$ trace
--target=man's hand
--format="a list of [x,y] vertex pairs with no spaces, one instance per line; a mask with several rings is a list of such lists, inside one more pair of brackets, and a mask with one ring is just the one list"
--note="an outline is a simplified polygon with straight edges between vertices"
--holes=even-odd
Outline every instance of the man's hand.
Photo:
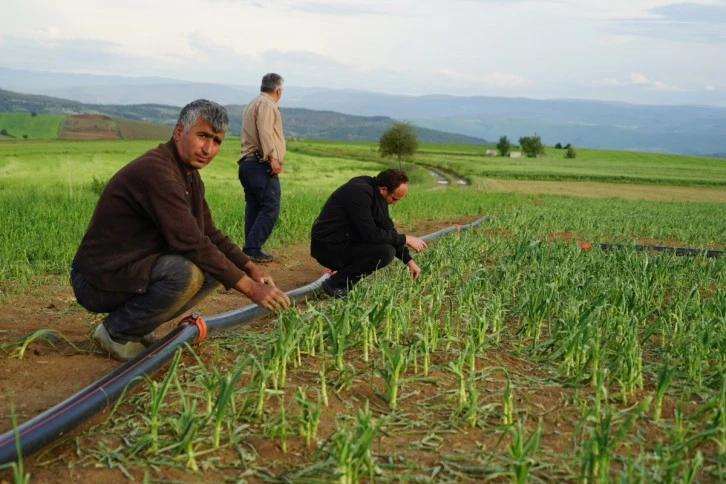
[[427,248],[426,242],[419,238],[411,235],[406,235],[406,245],[419,252],[425,248]]
[[256,304],[271,311],[287,309],[291,303],[287,295],[282,291],[276,287],[267,285],[256,281],[249,277],[243,277],[235,284],[234,288],[248,297]]
[[251,261],[248,261],[243,268],[247,275],[255,281],[264,284],[271,286],[275,286],[272,276],[258,265]]
[[416,264],[414,260],[412,258],[407,264],[410,276],[413,278],[411,279],[416,279],[420,273],[421,271],[420,267]]
[[283,163],[278,160],[278,159],[271,157],[268,159],[270,160],[271,174],[273,175],[277,175],[283,172]]

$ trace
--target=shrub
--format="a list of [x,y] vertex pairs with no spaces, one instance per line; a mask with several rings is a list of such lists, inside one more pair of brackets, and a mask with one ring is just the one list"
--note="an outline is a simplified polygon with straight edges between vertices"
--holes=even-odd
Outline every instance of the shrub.
[[534,136],[522,137],[519,139],[519,143],[524,154],[528,157],[536,157],[545,153],[544,146],[539,136],[535,134]]
[[496,146],[498,150],[501,154],[501,156],[506,156],[509,151],[511,147],[511,145],[507,137],[508,136],[501,136]]

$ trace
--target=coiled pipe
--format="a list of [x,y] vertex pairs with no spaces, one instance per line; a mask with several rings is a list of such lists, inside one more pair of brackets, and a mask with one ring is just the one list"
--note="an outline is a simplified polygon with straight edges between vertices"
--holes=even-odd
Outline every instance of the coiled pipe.
[[[110,373],[62,402],[0,436],[0,468],[17,460],[20,456],[27,457],[68,432],[104,408],[110,405],[126,390],[131,388],[141,381],[144,375],[150,375],[170,359],[178,348],[187,343],[191,344],[208,332],[213,334],[253,320],[271,312],[255,303],[203,319],[193,316],[185,319],[173,330],[157,341],[134,359],[126,362]],[[328,278],[330,274],[325,274],[316,281],[285,293],[293,301],[301,299],[319,289],[323,281]],[[485,216],[469,224],[452,226],[421,237],[424,240],[430,240],[450,232],[464,230],[474,227],[490,217]]]

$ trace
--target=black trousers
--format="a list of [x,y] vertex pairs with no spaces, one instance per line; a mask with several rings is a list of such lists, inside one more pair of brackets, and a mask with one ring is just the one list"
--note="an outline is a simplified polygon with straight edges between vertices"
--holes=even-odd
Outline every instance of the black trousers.
[[396,255],[396,248],[388,244],[372,244],[358,243],[334,245],[326,244],[311,240],[311,254],[322,266],[337,272],[327,280],[333,288],[350,289],[364,277],[390,264]]

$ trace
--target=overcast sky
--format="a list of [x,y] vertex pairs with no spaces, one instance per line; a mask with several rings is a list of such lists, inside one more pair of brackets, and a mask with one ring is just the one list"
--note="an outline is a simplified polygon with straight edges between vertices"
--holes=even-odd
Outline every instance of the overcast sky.
[[726,0],[671,2],[664,0],[344,0],[250,0],[0,0],[3,19],[0,34],[0,66],[21,69],[120,75],[134,77],[149,76],[240,85],[258,85],[263,73],[273,71],[285,76],[287,89],[295,86],[341,88],[414,95],[430,94],[477,95],[540,98],[583,98],[654,104],[700,104],[726,106]]

